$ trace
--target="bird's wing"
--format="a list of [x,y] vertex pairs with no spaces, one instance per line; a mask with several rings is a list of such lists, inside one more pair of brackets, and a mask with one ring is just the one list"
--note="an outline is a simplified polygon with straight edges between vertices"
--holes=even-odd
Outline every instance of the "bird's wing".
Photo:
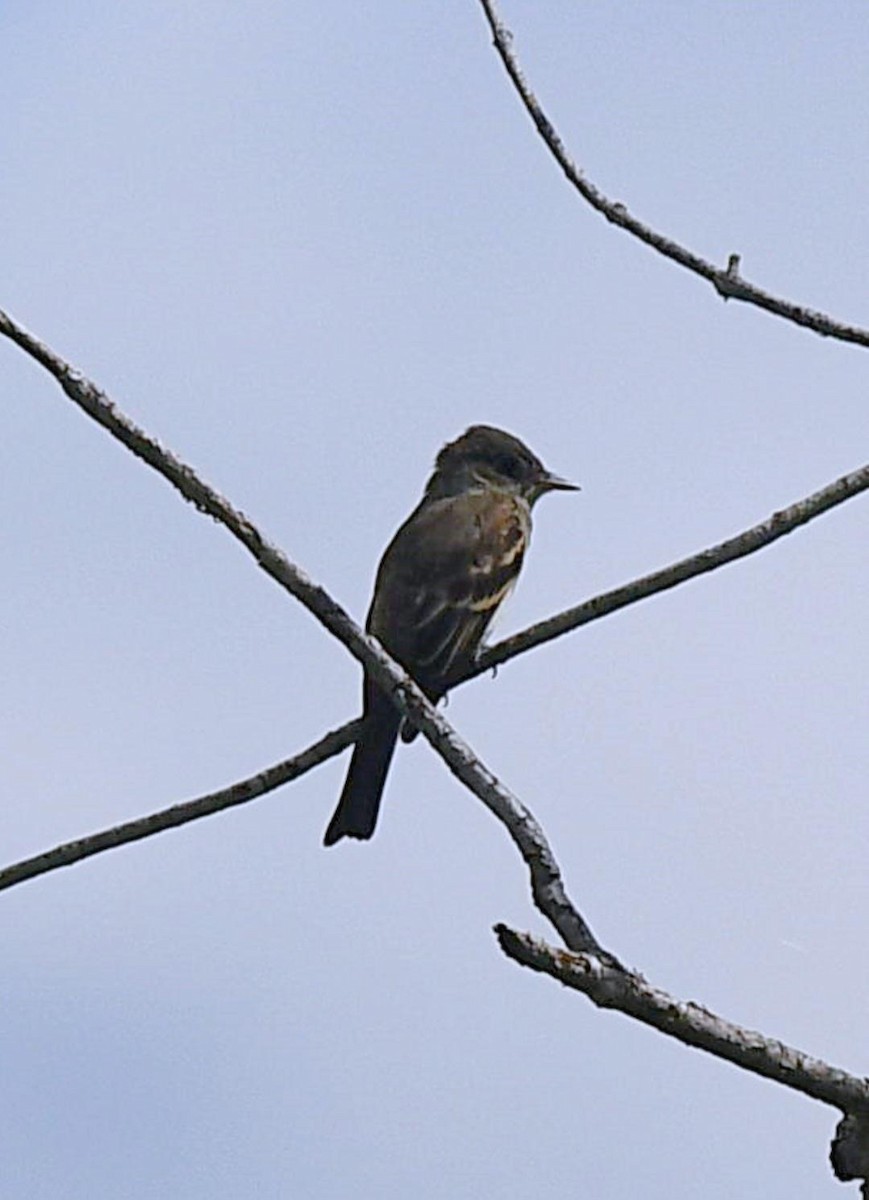
[[367,626],[432,694],[441,694],[453,678],[472,665],[477,648],[497,608],[515,584],[522,562],[530,530],[527,506],[509,493],[483,491],[424,501],[397,533],[382,559]]

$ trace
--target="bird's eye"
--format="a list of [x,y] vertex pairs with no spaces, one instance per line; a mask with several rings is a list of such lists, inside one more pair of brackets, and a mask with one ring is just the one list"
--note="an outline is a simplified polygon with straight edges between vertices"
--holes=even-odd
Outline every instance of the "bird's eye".
[[497,456],[493,462],[498,473],[512,479],[518,479],[521,472],[521,464],[518,458],[514,455],[505,453]]

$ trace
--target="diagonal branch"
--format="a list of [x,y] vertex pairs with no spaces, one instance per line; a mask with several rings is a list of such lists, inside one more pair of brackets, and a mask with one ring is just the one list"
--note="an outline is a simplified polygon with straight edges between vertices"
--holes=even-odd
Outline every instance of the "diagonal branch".
[[869,464],[843,476],[816,492],[775,513],[764,521],[720,543],[613,590],[603,593],[534,625],[494,645],[483,652],[470,678],[557,637],[609,614],[760,550],[869,488]]
[[567,895],[559,867],[543,831],[533,814],[489,771],[420,690],[410,676],[371,638],[367,637],[338,604],[261,534],[251,521],[199,477],[193,469],[163,447],[117,408],[95,384],[88,380],[0,310],[0,330],[49,371],[70,399],[80,408],[174,486],[200,510],[223,524],[250,552],[260,567],[299,601],[359,660],[378,684],[413,721],[445,761],[448,767],[504,824],[530,871],[532,899],[571,949],[601,954],[611,961]]
[[[662,569],[572,607],[483,650],[475,670],[458,682],[463,682],[555,638],[662,591],[667,590],[764,547],[869,487],[869,465],[848,475],[734,537]],[[209,795],[159,811],[142,818],[64,844],[0,870],[0,890],[107,850],[255,799],[292,780],[347,748],[356,738],[362,723],[356,719],[327,735],[301,754]]]
[[[458,682],[464,682],[565,633],[754,552],[869,487],[869,465],[846,476],[736,536],[653,573],[595,597],[536,624],[484,650],[475,669]],[[298,755],[224,789],[192,801],[161,810],[140,819],[65,844],[0,870],[0,890],[47,872],[144,837],[257,798],[291,780],[342,751],[354,741],[361,727],[359,720],[350,721]]]
[[[224,524],[256,557],[259,565],[317,615],[337,637],[342,629],[357,628],[340,607],[275,548],[269,546],[249,521],[177,459],[120,413],[102,392],[0,310],[0,332],[16,343],[55,377],[71,399],[171,482],[202,511]],[[869,488],[869,465],[865,465],[736,535],[666,567],[569,608],[483,650],[476,667],[463,678],[470,679],[567,632],[762,549]],[[346,643],[355,657],[364,661],[356,646]]]
[[[0,310],[0,330],[56,377],[70,398],[175,486],[199,508],[225,525],[252,553],[261,567],[317,615],[360,661],[367,665],[420,726],[434,716],[427,733],[453,770],[506,825],[531,870],[536,904],[554,920],[568,945],[580,949],[600,948],[566,896],[559,872],[540,828],[514,797],[490,775],[494,787],[486,795],[477,760],[390,659],[365,637],[339,605],[264,539],[257,529],[192,471],[126,418],[98,389]],[[869,486],[869,467],[864,467],[727,541],[540,622],[486,650],[468,679],[569,631],[764,547]],[[293,758],[219,791],[52,849],[0,871],[0,889],[182,823],[258,797],[344,749],[355,737],[359,725],[352,721]]]
[[0,869],[0,892],[36,877],[73,864],[95,855],[149,837],[155,834],[254,800],[295,779],[343,750],[354,741],[362,725],[361,718],[334,730],[297,755],[265,769],[253,776],[222,789],[55,847],[32,857]]
[[[221,790],[63,844],[0,869],[0,891],[93,856],[256,799],[293,780],[342,751],[356,739],[362,727],[361,717],[333,731],[300,753]],[[439,713],[434,712],[437,735],[427,734],[452,771],[503,823],[529,868],[533,900],[540,911],[547,917],[571,948],[600,956],[607,963],[619,968],[618,960],[602,948],[566,894],[559,867],[542,829],[530,811],[485,767]],[[424,713],[414,713],[417,703],[429,704],[406,676],[401,686],[406,689],[407,709],[426,734]],[[370,644],[381,665],[392,664],[375,641]],[[440,749],[444,740],[449,749]]]
[[613,970],[593,957],[559,950],[528,934],[499,925],[494,929],[503,952],[522,965],[551,976],[566,986],[585,993],[597,1006],[615,1009],[691,1046],[711,1053],[734,1064],[848,1113],[869,1112],[869,1080],[853,1076],[763,1034],[738,1026],[693,1003],[681,1001],[647,983],[640,975]]
[[546,145],[569,181],[589,204],[609,221],[628,232],[666,257],[710,282],[722,298],[744,301],[820,334],[869,348],[869,330],[845,324],[824,314],[770,294],[741,277],[739,273],[740,258],[732,254],[726,268],[719,267],[652,229],[632,215],[622,203],[611,200],[586,178],[567,152],[561,139],[526,80],[512,48],[513,36],[500,19],[493,0],[480,0],[493,37],[495,47],[521,101]]

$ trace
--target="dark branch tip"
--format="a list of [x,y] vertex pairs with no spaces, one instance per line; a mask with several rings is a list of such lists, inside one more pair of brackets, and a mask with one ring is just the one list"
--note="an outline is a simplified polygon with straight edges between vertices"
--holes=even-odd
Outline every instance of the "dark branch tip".
[[830,1151],[830,1162],[836,1178],[843,1182],[859,1179],[869,1182],[869,1113],[846,1113],[837,1125]]

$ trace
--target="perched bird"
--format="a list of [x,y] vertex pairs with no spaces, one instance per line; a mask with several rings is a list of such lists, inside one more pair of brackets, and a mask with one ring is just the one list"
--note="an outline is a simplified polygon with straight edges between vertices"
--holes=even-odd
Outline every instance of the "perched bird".
[[[473,665],[487,627],[518,577],[531,532],[531,507],[540,496],[551,490],[578,490],[575,486],[548,472],[538,458],[517,438],[492,426],[476,425],[441,449],[421,502],[396,533],[380,562],[366,626],[435,703]],[[340,800],[323,838],[329,846],[345,836],[365,840],[373,835],[387,772],[403,718],[388,696],[366,675],[364,683],[364,728],[356,744]],[[416,732],[409,728],[406,741]]]

